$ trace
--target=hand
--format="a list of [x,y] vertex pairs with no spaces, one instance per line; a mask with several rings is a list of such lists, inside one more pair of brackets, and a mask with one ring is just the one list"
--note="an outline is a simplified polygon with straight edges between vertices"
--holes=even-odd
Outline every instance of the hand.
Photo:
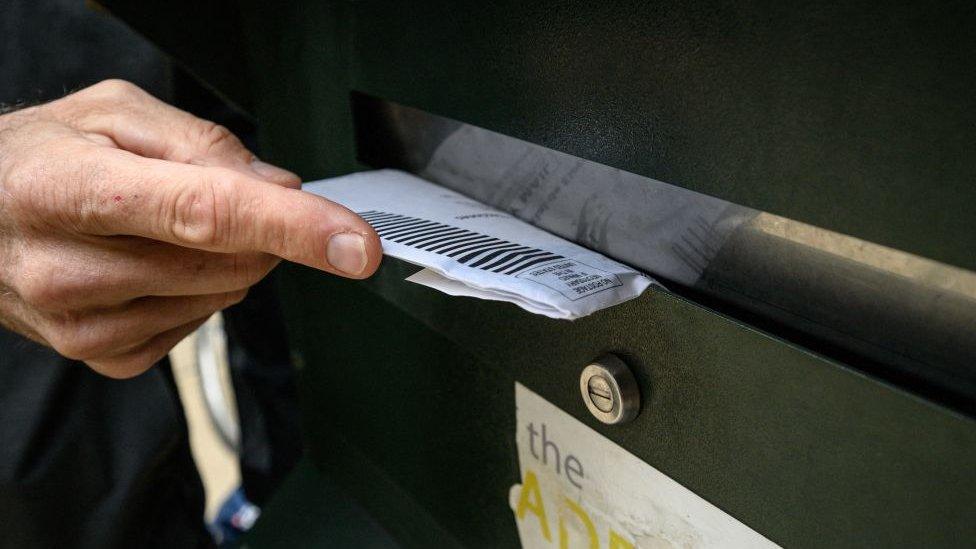
[[373,273],[381,260],[381,243],[371,227],[348,209],[300,190],[298,176],[259,161],[228,130],[162,103],[129,82],[105,81],[56,101],[0,116],[0,323],[112,377],[131,377],[146,370],[214,312],[237,302],[283,258],[346,277],[363,278]]

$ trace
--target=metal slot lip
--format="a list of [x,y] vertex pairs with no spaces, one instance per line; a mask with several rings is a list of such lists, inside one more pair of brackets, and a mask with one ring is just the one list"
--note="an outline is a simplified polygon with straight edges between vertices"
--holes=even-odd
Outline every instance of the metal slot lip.
[[[656,180],[579,158],[485,129],[359,93],[352,94],[352,103],[359,158],[368,165],[403,169],[498,208],[553,233],[645,271],[666,283],[673,292],[972,416],[976,411],[976,273],[766,212],[762,212]],[[447,240],[452,251],[462,246]]]

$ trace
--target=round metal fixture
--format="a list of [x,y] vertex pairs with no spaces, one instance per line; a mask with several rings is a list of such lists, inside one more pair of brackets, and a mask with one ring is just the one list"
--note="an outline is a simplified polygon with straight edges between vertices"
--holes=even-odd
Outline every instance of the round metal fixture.
[[620,424],[630,421],[638,415],[640,408],[640,395],[637,383],[631,371],[621,359],[614,355],[608,354],[600,357],[584,368],[580,377],[580,390],[585,405],[594,417],[605,424]]

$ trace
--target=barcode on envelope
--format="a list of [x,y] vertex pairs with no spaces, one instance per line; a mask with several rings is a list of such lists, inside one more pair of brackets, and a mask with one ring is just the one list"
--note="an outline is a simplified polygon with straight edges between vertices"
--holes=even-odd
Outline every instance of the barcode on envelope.
[[539,264],[565,258],[547,251],[507,241],[476,232],[428,220],[373,210],[356,213],[373,226],[382,239],[445,256],[469,267],[507,275],[512,275]]

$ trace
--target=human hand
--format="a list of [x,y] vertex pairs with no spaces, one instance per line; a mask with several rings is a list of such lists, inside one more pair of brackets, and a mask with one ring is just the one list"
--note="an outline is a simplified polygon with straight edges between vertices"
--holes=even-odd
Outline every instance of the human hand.
[[381,241],[369,225],[348,209],[298,189],[301,183],[296,175],[257,160],[228,130],[162,103],[130,83],[107,80],[53,102],[0,116],[0,323],[114,378],[132,377],[146,370],[214,312],[237,302],[283,258],[346,277],[363,278],[375,272],[381,259]]

